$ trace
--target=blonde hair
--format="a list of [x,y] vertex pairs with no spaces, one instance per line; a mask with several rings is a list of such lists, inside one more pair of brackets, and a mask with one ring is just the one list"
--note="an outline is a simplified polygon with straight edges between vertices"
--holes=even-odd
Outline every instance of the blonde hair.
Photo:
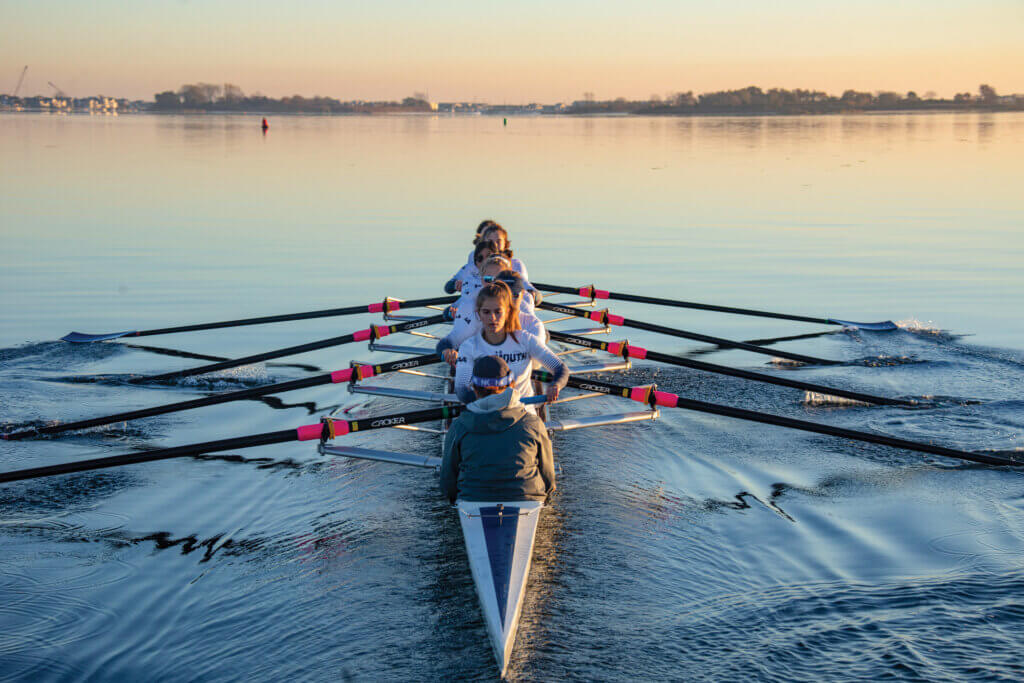
[[503,270],[511,269],[511,263],[509,259],[499,254],[495,253],[489,257],[481,264],[480,268],[482,269],[490,265],[501,265]]
[[480,309],[485,298],[497,299],[499,304],[506,312],[505,323],[503,331],[507,333],[512,333],[522,329],[519,317],[519,312],[515,306],[515,301],[510,289],[504,282],[497,281],[486,284],[477,291],[475,310],[478,316]]

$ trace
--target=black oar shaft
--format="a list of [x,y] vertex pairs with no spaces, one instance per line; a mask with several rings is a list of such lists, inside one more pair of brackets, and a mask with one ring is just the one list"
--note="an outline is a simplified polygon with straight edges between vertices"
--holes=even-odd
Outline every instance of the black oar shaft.
[[751,421],[853,440],[873,443],[913,451],[921,452],[986,464],[1018,466],[1024,463],[1008,458],[971,452],[907,440],[890,436],[848,429],[776,415],[678,397],[677,407],[702,412]]
[[[31,437],[47,435],[111,424],[214,405],[292,391],[303,388],[349,381],[352,375],[352,368],[305,378],[208,396],[200,398],[77,421],[43,426],[8,433],[1,436],[5,440],[15,440]],[[440,357],[435,354],[426,354],[370,367],[373,376],[393,371],[398,368],[407,369],[440,362]]]
[[[912,441],[885,435],[843,428],[766,413],[690,399],[666,392],[654,391],[646,394],[652,404],[664,407],[674,407],[804,431],[920,452],[986,464],[1005,466],[1022,466],[1024,462],[1009,458],[966,451]],[[570,377],[568,384],[576,388],[632,398],[635,390],[640,388],[604,382],[599,380]],[[543,382],[548,375],[542,371],[534,375]]]
[[295,441],[306,441],[324,438],[324,429],[330,430],[326,439],[355,432],[386,428],[397,425],[433,421],[456,416],[463,410],[461,405],[436,408],[355,420],[332,420],[303,427],[243,436],[143,452],[139,452],[0,473],[0,483],[11,482],[94,470],[208,453]]
[[189,456],[218,451],[287,442],[297,439],[295,428],[279,431],[187,445],[145,452],[139,452],[122,455],[26,469],[0,474],[0,483],[32,479],[154,461],[158,460]]
[[741,349],[755,353],[774,356],[809,364],[831,365],[839,362],[775,349],[768,349],[755,345],[654,324],[611,315],[600,315],[605,312],[589,312],[577,308],[552,304],[548,302],[541,302],[537,307],[560,313],[594,320],[598,322],[613,324],[717,345],[721,347]]
[[[658,362],[744,379],[847,398],[858,401],[879,405],[915,405],[915,401],[876,396],[859,392],[841,389],[764,374],[736,368],[698,361],[646,349],[642,349],[644,358]],[[608,350],[608,342],[594,340],[550,330],[551,339],[595,349]]]
[[356,341],[365,341],[371,339],[373,330],[386,330],[386,334],[413,329],[442,322],[444,315],[436,315],[385,327],[381,326],[353,333],[240,358],[158,375],[136,378],[129,381],[137,383],[172,380],[236,367],[325,348],[347,344]]
[[[207,323],[161,328],[135,332],[130,336],[145,336],[196,331],[231,327],[244,326],[348,315],[372,312],[367,304],[353,306],[296,313],[275,315]],[[447,295],[442,296],[411,300],[400,302],[400,308],[406,309],[454,302],[458,297]]]
[[16,440],[30,437],[48,435],[129,421],[138,419],[252,398],[330,383],[332,374],[328,374],[204,397],[196,399],[70,422],[43,426],[11,432],[3,435],[3,440]]
[[[781,313],[709,304],[614,292],[602,292],[600,298],[677,307],[726,313],[805,322],[832,325],[837,324],[829,319],[823,318]],[[592,292],[587,292],[590,288],[577,288],[533,282],[534,286],[541,290],[587,296],[591,296]]]

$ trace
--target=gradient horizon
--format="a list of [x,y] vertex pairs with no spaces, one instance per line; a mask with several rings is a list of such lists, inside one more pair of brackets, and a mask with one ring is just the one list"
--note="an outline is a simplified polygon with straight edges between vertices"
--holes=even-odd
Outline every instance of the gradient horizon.
[[340,99],[393,100],[421,91],[435,101],[483,101],[509,103],[573,101],[592,91],[598,99],[642,99],[690,90],[696,93],[750,86],[816,89],[839,95],[844,89],[934,92],[945,98],[989,84],[1001,94],[1024,93],[1024,4],[1018,0],[861,2],[783,0],[770,6],[751,0],[740,0],[726,8],[688,0],[654,0],[631,6],[570,0],[552,5],[531,0],[512,3],[448,1],[427,4],[394,0],[354,8],[310,1],[287,3],[269,0],[155,3],[102,0],[90,3],[44,0],[28,3],[0,0],[0,92],[12,93],[23,65],[29,65],[21,95],[51,95],[50,80],[74,97],[101,94],[149,100],[157,92],[196,82],[235,83],[247,93],[261,92],[271,97],[323,95]]

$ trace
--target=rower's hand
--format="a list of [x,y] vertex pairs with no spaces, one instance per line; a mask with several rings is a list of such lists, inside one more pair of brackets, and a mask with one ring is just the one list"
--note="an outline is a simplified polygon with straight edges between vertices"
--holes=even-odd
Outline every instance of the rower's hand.
[[456,280],[455,283],[455,289],[456,291],[460,291],[462,290],[463,282],[462,280]]
[[548,403],[556,401],[559,395],[559,388],[554,385],[549,385],[545,393],[546,398]]
[[458,351],[454,349],[447,349],[442,352],[443,360],[453,367],[455,367],[458,356]]

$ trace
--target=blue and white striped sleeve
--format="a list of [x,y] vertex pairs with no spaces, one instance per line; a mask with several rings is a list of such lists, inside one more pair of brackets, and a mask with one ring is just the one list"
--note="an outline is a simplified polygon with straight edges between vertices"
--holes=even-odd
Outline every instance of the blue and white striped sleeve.
[[458,279],[465,283],[471,274],[472,263],[471,261],[462,265],[459,269],[445,285],[444,289],[446,293],[451,294],[456,293],[455,283]]
[[474,316],[473,322],[466,322],[466,318],[460,316],[455,319],[451,332],[439,341],[434,349],[439,354],[448,349],[459,349],[462,343],[480,331],[481,327],[479,319]]
[[570,374],[567,365],[547,347],[542,339],[532,334],[527,334],[527,349],[532,359],[537,361],[553,375],[552,383],[560,390],[566,386]]

